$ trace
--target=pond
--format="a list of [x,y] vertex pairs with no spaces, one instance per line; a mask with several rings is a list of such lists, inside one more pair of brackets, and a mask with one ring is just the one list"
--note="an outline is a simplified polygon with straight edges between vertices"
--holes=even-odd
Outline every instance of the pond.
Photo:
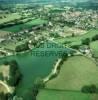
[[7,57],[1,58],[0,59],[0,64],[1,64],[5,61],[16,60],[18,62],[19,66],[20,69],[23,75],[23,77],[22,81],[19,85],[16,91],[17,93],[17,95],[22,96],[24,97],[24,95],[26,100],[29,100],[27,99],[26,98],[27,96],[26,95],[29,94],[30,89],[32,90],[33,85],[34,81],[38,78],[45,78],[51,71],[53,67],[53,66],[58,58],[59,56],[60,58],[60,54],[64,52],[68,52],[67,53],[71,51],[70,49],[62,47],[63,46],[59,46],[56,44],[48,42],[43,43],[39,48],[36,48],[28,52],[15,55]]

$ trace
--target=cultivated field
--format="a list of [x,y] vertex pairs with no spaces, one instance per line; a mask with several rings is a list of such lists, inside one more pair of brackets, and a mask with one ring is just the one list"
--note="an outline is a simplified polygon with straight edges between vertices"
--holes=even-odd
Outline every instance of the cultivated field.
[[14,20],[17,19],[21,18],[21,16],[17,13],[13,13],[11,14],[1,14],[0,17],[4,17],[2,18],[0,18],[0,24],[2,24],[6,22],[6,23]]
[[75,35],[78,36],[88,33],[86,32],[88,31],[80,29],[72,27],[71,28],[67,26],[64,26],[64,31],[62,35],[62,36],[66,36],[64,37],[68,36],[72,36],[73,33]]
[[70,45],[74,45],[81,44],[81,40],[86,38],[90,38],[90,39],[97,34],[98,34],[98,30],[89,30],[88,32],[83,35],[80,36],[70,37],[63,38],[55,39],[56,42],[64,43],[65,42],[70,42]]

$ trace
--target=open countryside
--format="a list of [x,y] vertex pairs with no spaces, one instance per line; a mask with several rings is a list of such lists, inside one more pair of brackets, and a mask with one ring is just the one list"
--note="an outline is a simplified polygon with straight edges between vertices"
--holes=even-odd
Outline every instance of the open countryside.
[[70,0],[37,0],[23,0],[25,1],[17,0],[5,0],[0,2],[0,100],[59,100],[98,100],[98,2],[90,0],[82,0],[82,2],[77,0],[72,1]]

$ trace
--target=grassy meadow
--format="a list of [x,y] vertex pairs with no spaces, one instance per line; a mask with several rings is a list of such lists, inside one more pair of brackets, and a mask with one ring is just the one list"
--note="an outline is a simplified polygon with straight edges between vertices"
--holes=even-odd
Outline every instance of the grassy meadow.
[[94,41],[96,42],[91,42],[90,47],[92,51],[92,54],[95,56],[93,57],[97,57],[98,59],[98,41]]
[[85,94],[80,92],[74,91],[63,91],[49,90],[43,90],[45,89],[41,90],[37,97],[37,100],[97,100],[98,96],[98,94],[94,94],[90,95],[91,94]]
[[98,98],[98,94],[86,94],[81,92],[81,88],[86,85],[88,85],[95,84],[98,88],[98,69],[95,63],[90,59],[86,57],[82,56],[75,56],[68,58],[68,60],[64,62],[62,66],[61,65],[61,69],[59,75],[55,78],[47,82],[46,85],[45,89],[40,90],[40,91],[37,97],[37,100],[53,100],[51,99],[56,100],[97,100]]
[[85,85],[87,85],[94,84],[98,86],[98,82],[97,78],[98,74],[98,69],[96,65],[91,59],[81,56],[73,56],[75,57],[71,57],[66,61],[64,63],[61,67],[60,73],[59,74],[55,79],[51,80],[46,84],[46,88],[52,89],[67,90],[81,90],[81,88]]

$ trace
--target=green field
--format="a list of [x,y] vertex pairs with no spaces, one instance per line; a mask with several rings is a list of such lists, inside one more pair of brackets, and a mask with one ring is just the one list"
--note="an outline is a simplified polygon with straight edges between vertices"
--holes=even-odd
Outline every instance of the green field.
[[98,87],[98,67],[97,69],[96,65],[91,59],[83,57],[84,56],[77,56],[69,58],[67,61],[65,61],[61,68],[59,75],[58,74],[57,78],[54,79],[49,81],[46,85],[47,88],[52,89],[68,90],[81,90],[81,88],[85,85],[96,84]]
[[67,10],[64,9],[56,8],[53,9],[52,10],[51,8],[50,13],[61,13]]
[[6,18],[4,18],[0,19],[0,24],[4,24],[2,23],[13,21],[13,20],[21,18],[21,16],[17,13],[14,13],[10,14],[4,14],[0,15],[1,16],[6,16]]
[[85,94],[80,92],[72,91],[63,91],[49,90],[41,90],[37,97],[37,100],[98,100],[98,94],[94,94],[90,95],[91,94]]
[[98,98],[98,94],[85,94],[80,92],[82,87],[86,85],[96,84],[94,85],[98,86],[98,69],[95,63],[90,59],[83,56],[76,56],[68,58],[68,60],[64,62],[64,63],[61,67],[61,69],[59,75],[55,78],[46,83],[46,88],[40,91],[37,97],[37,100],[52,100],[53,97],[53,100],[97,100]]
[[57,42],[62,43],[67,42],[71,42],[68,44],[73,45],[77,45],[81,44],[81,40],[82,40],[86,38],[90,38],[90,39],[97,34],[98,34],[98,30],[89,30],[86,34],[79,36],[72,37],[60,38],[54,40]]
[[92,49],[92,55],[93,53],[94,57],[98,57],[98,41],[94,41],[96,42],[92,42],[90,45],[91,51]]
[[4,31],[14,32],[18,32],[26,29],[31,28],[36,25],[40,25],[48,22],[45,20],[37,19],[33,19],[32,21],[22,24],[11,26],[12,27],[3,28]]

